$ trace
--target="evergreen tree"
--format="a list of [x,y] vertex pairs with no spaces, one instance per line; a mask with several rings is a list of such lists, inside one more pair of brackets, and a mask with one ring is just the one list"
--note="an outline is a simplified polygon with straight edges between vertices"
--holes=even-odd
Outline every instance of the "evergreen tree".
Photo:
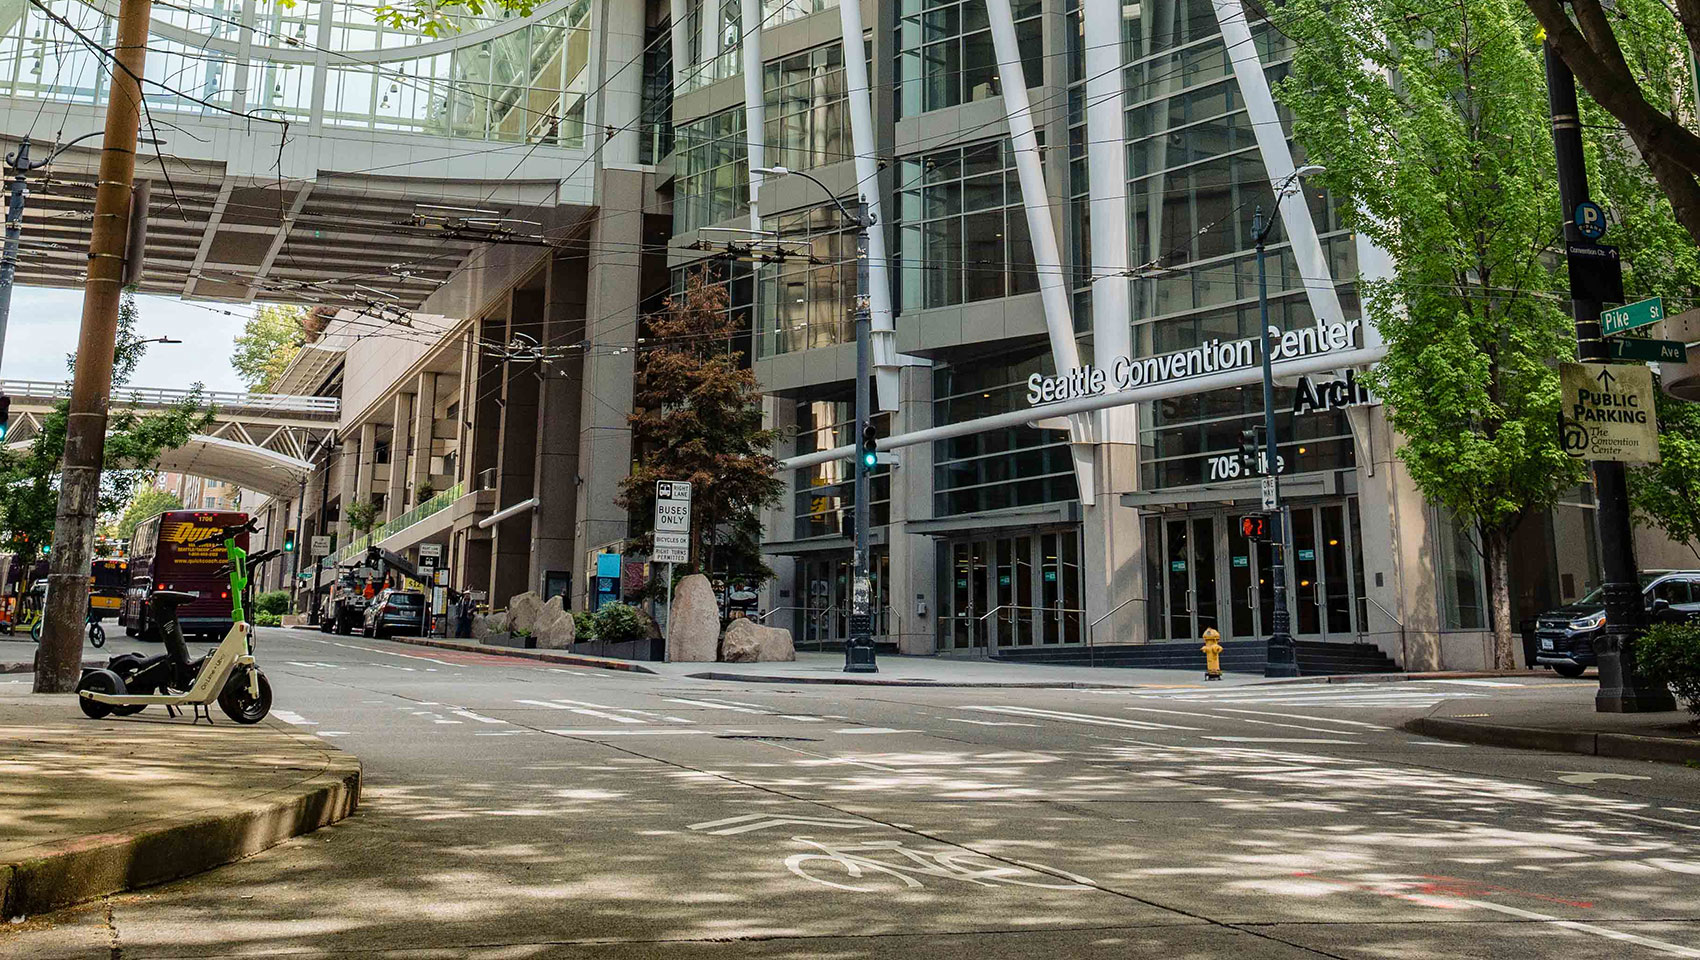
[[[653,515],[655,484],[660,479],[692,482],[691,571],[763,570],[759,552],[759,509],[777,502],[785,489],[771,451],[779,432],[764,427],[758,382],[731,341],[741,332],[737,320],[728,314],[726,290],[699,273],[692,274],[682,295],[667,299],[661,312],[647,319],[648,342],[638,362],[634,398],[637,411],[629,417],[633,435],[634,471],[621,483],[618,503],[632,512],[636,522],[647,526]],[[637,539],[646,548],[652,540],[649,533]]]

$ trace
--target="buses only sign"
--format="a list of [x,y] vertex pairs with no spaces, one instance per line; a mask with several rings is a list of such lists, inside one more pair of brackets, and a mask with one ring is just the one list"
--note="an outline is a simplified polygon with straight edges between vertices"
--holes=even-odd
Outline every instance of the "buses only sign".
[[1563,403],[1563,445],[1566,452],[1582,460],[1605,461],[1658,462],[1659,456],[1652,376],[1648,368],[1637,365],[1613,365],[1598,363],[1561,363],[1560,368]]

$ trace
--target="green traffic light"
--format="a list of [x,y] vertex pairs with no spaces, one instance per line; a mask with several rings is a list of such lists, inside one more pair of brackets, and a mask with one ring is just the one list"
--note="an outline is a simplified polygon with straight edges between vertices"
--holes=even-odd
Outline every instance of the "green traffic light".
[[864,466],[870,469],[874,468],[877,464],[877,455],[871,451],[863,454],[863,460]]

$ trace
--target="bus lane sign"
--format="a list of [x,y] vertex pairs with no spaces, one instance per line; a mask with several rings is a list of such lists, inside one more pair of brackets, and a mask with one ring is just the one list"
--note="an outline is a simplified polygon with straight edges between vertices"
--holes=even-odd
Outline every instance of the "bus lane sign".
[[1591,461],[1658,462],[1659,456],[1652,376],[1648,368],[1636,365],[1611,365],[1600,363],[1561,363],[1560,368],[1562,395],[1562,444],[1568,455]]

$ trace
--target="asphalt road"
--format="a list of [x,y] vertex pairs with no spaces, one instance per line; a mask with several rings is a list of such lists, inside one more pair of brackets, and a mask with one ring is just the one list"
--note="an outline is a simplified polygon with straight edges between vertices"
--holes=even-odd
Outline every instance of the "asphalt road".
[[0,956],[21,958],[314,957],[430,958],[963,957],[1700,958],[1700,769],[1598,758],[1439,744],[1394,729],[1400,719],[1459,701],[1576,695],[1575,686],[1475,681],[1211,687],[1178,673],[1172,685],[1120,691],[881,688],[718,682],[635,675],[291,631],[263,630],[258,654],[276,689],[275,713],[362,757],[367,785],[358,817],[200,877],[13,925],[0,933]]

